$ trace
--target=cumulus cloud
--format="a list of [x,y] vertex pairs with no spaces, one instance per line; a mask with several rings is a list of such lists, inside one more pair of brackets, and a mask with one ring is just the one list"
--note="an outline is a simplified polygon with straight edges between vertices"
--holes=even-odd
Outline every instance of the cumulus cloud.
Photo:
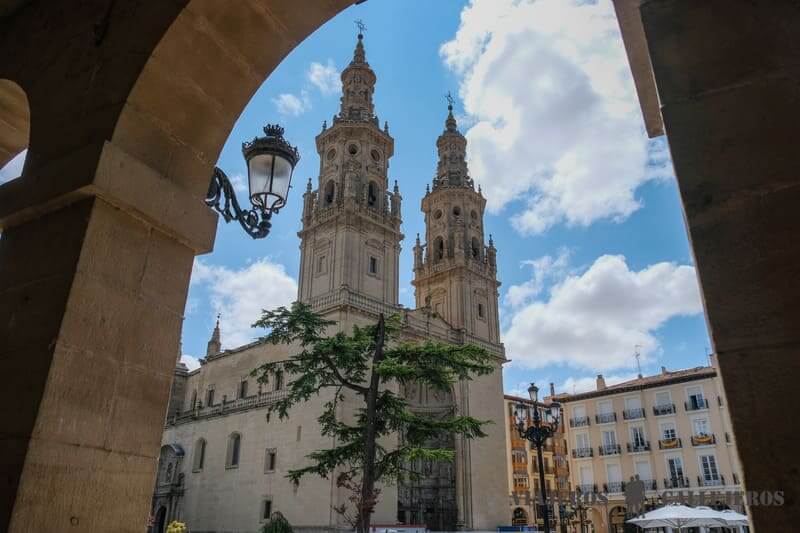
[[181,356],[181,362],[186,365],[189,371],[192,371],[200,367],[200,364],[198,358],[185,354]]
[[637,271],[629,269],[624,256],[600,256],[584,273],[567,275],[551,287],[547,298],[529,300],[512,312],[504,338],[508,354],[520,367],[537,368],[552,364],[563,364],[576,368],[585,368],[597,371],[631,366],[634,347],[638,345],[645,361],[660,350],[659,343],[654,333],[672,317],[696,315],[702,312],[702,304],[694,267],[665,262],[654,264]]
[[247,179],[241,174],[236,174],[230,177],[230,181],[235,191],[240,192],[248,192],[248,186]]
[[520,266],[529,266],[532,270],[532,275],[530,279],[518,285],[511,286],[506,293],[504,300],[505,304],[513,308],[518,308],[532,298],[540,294],[544,288],[546,281],[563,274],[568,266],[569,262],[569,250],[563,247],[559,252],[558,256],[554,258],[549,255],[533,260],[522,261]]
[[273,103],[280,114],[285,115],[299,116],[300,115],[311,108],[311,103],[307,93],[304,89],[299,96],[289,93],[283,93],[272,99]]
[[[596,376],[588,376],[584,377],[568,377],[561,385],[556,388],[557,393],[567,393],[571,394],[592,391],[596,390]],[[604,380],[607,386],[615,385],[617,384],[637,378],[637,374],[633,373],[628,374],[624,374],[604,376]]]
[[11,180],[21,176],[24,164],[27,154],[27,149],[19,153],[0,169],[0,184]]
[[307,72],[307,79],[315,86],[316,86],[323,95],[328,95],[341,92],[341,84],[340,73],[337,69],[332,59],[328,59],[326,66],[316,61],[311,63]]
[[223,347],[232,348],[251,342],[262,333],[250,327],[261,315],[262,309],[270,309],[289,304],[297,298],[297,281],[287,274],[283,265],[274,263],[268,259],[262,258],[239,270],[209,264],[199,259],[195,261],[192,276],[192,284],[205,285],[209,292],[210,301],[215,313],[221,315],[220,322]]
[[513,206],[512,223],[521,234],[538,234],[559,223],[582,227],[600,219],[622,220],[642,206],[634,193],[642,183],[660,174],[648,169],[648,144],[611,0],[601,0],[595,3],[573,0],[474,0],[462,10],[459,29],[453,39],[442,45],[440,52],[445,64],[461,78],[459,91],[466,111],[476,122],[467,130],[469,164],[473,178],[481,184],[488,200],[488,208],[496,213],[515,200],[523,200]]

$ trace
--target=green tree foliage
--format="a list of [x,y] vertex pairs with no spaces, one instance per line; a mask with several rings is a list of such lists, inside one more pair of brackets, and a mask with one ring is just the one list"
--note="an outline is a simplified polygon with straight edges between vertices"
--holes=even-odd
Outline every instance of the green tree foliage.
[[[454,450],[430,446],[443,436],[484,437],[482,426],[487,423],[468,416],[433,417],[412,412],[407,401],[392,390],[406,384],[414,383],[450,394],[455,383],[495,371],[490,356],[483,348],[472,345],[453,345],[436,342],[411,343],[400,339],[401,322],[397,315],[385,318],[381,315],[377,324],[361,327],[355,325],[350,333],[342,331],[326,336],[335,323],[313,312],[309,305],[297,302],[289,309],[282,307],[272,311],[265,311],[254,327],[268,328],[269,333],[262,339],[270,343],[296,345],[299,352],[286,361],[266,363],[252,372],[263,384],[280,375],[288,378],[286,395],[270,406],[270,411],[278,413],[281,419],[289,417],[290,408],[326,391],[325,397],[330,397],[318,419],[322,435],[335,438],[336,447],[314,451],[308,455],[309,466],[288,472],[288,477],[297,484],[303,476],[311,474],[325,478],[333,474],[342,488],[360,484],[360,494],[354,500],[356,529],[362,533],[369,530],[370,517],[379,493],[375,488],[375,482],[392,482],[417,475],[405,466],[416,460],[451,461],[454,457]],[[345,394],[353,394],[362,399],[364,405],[356,410],[352,425],[337,417],[337,405],[345,399]],[[398,448],[387,449],[379,443],[381,439],[393,434],[400,436]],[[336,509],[343,516],[346,510]]]

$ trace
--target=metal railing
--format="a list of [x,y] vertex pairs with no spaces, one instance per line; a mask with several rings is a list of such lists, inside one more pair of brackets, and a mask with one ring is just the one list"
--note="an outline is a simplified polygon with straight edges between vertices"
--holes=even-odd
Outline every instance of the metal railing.
[[703,398],[693,398],[692,400],[684,403],[686,411],[694,411],[699,410],[708,409],[708,403],[707,399]]
[[585,448],[577,448],[572,450],[572,458],[582,458],[593,457],[593,449],[589,447]]
[[616,422],[617,418],[615,411],[610,413],[600,413],[596,414],[595,418],[597,424]]
[[583,494],[596,493],[597,491],[597,484],[586,483],[584,484],[579,484],[575,487]]
[[670,403],[666,404],[662,404],[653,406],[653,411],[655,416],[658,416],[670,414],[674,414],[676,411],[674,403]]
[[621,446],[618,444],[607,444],[598,446],[599,455],[603,456],[612,455],[617,455],[621,454]]
[[590,420],[588,416],[581,417],[574,417],[569,420],[570,427],[581,427],[590,425]]
[[623,410],[623,418],[626,420],[632,420],[644,418],[646,417],[644,408],[635,408],[633,409],[627,409]]
[[664,478],[664,488],[667,489],[686,488],[690,487],[688,478],[684,477],[676,477],[672,478]]
[[725,481],[724,476],[720,475],[716,477],[710,477],[708,478],[699,476],[697,477],[698,485],[703,487],[714,486],[720,486],[725,485]]
[[649,451],[651,450],[650,441],[644,441],[646,442],[632,443],[627,443],[627,451],[631,453]]
[[625,488],[625,482],[621,481],[616,482],[610,482],[603,484],[604,492],[609,493],[619,493],[624,492]]

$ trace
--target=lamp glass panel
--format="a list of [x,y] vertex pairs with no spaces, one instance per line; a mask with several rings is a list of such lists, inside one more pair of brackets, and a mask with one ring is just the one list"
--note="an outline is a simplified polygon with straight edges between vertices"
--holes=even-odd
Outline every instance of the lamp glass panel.
[[265,207],[265,195],[269,193],[270,189],[270,183],[272,175],[273,155],[269,154],[259,154],[250,158],[248,162],[248,175],[251,201],[255,205]]

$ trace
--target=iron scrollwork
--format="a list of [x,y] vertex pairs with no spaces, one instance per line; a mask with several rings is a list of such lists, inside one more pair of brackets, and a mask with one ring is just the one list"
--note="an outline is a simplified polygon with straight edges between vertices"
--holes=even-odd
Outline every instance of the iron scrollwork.
[[271,229],[271,212],[258,208],[243,210],[238,203],[233,186],[226,174],[220,168],[215,167],[205,200],[206,204],[220,213],[226,222],[237,220],[245,231],[254,239],[266,238]]

